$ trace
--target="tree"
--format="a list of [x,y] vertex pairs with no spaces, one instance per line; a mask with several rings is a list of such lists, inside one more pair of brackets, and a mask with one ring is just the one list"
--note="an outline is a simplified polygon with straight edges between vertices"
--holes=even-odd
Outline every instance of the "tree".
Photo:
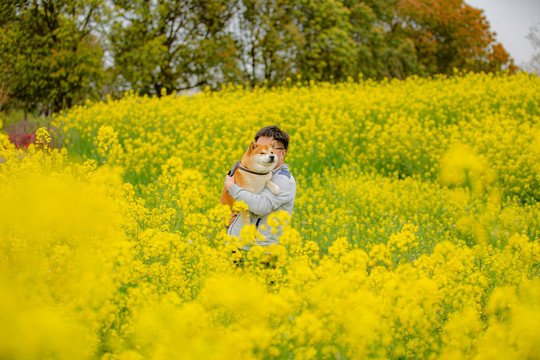
[[351,36],[352,32],[352,27],[349,20],[350,10],[339,1],[331,0],[307,0],[298,2],[298,26],[304,38],[305,46],[299,49],[297,61],[298,65],[298,72],[305,78],[309,80],[325,80],[344,79],[353,73],[358,55],[358,50]]
[[0,81],[10,89],[11,99],[26,109],[38,109],[43,112],[48,113],[69,107],[89,97],[96,96],[101,85],[103,51],[96,37],[91,33],[92,25],[99,13],[100,1],[67,0],[63,1],[47,0],[49,1],[18,1],[2,6],[0,37],[0,59],[3,65],[0,69]]
[[126,89],[133,89],[139,93],[160,95],[163,88],[168,92],[185,90],[207,86],[216,87],[218,83],[235,77],[235,67],[233,55],[237,50],[232,39],[225,30],[233,17],[236,4],[236,0],[190,0],[186,1],[178,0],[157,1],[143,0],[115,0],[112,12],[112,27],[108,38],[113,56],[115,76],[125,84]]
[[404,32],[414,41],[420,64],[420,72],[424,74],[434,74],[438,73],[451,74],[454,68],[475,71],[493,71],[505,69],[516,70],[513,62],[503,47],[495,42],[493,34],[490,30],[489,24],[483,15],[483,11],[472,8],[460,0],[399,0],[397,14]]
[[343,1],[350,10],[350,16],[349,20],[352,26],[352,37],[358,49],[358,53],[355,72],[371,78],[398,78],[402,79],[417,72],[417,62],[414,44],[396,23],[396,10],[397,0],[371,0],[362,2],[352,1]]
[[536,23],[530,27],[530,31],[527,37],[533,47],[534,52],[531,58],[525,66],[525,70],[531,73],[536,72],[540,76],[540,23]]
[[295,17],[297,10],[294,2],[287,0],[245,0],[240,3],[238,14],[238,23],[236,28],[230,31],[235,40],[239,51],[238,55],[239,69],[243,75],[239,78],[252,85],[263,83],[266,79],[269,85],[274,85],[298,73],[297,56],[300,50],[305,44],[304,36],[300,32]]
[[[322,81],[342,81],[360,74],[372,78],[404,78],[410,75],[451,74],[454,68],[476,71],[498,71],[506,68],[514,70],[513,62],[502,46],[496,43],[482,11],[470,7],[460,0],[255,0],[13,0],[0,3],[0,85],[12,104],[48,112],[72,106],[86,98],[98,96],[99,90],[118,94],[132,89],[141,94],[161,95],[164,88],[168,92],[210,87],[217,90],[223,82],[242,83],[254,86],[265,82],[272,86],[300,73],[304,79]],[[104,69],[104,49],[111,60]]]

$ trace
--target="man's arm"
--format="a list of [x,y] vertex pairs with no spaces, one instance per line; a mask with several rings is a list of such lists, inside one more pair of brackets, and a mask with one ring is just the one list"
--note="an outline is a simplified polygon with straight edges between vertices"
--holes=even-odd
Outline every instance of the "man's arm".
[[234,176],[232,176],[226,175],[226,180],[225,178],[224,187],[228,193],[231,187],[231,186],[235,184]]
[[249,211],[258,216],[264,216],[274,211],[283,204],[291,201],[292,193],[291,184],[288,178],[280,175],[272,177],[272,182],[279,186],[280,190],[279,195],[275,195],[266,187],[261,193],[257,194],[252,193],[244,189],[233,183],[229,188],[229,193],[235,201],[244,201],[248,206]]

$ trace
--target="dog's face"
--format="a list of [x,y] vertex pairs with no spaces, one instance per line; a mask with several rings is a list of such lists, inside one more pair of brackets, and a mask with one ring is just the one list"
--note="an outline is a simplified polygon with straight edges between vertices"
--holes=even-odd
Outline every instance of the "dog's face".
[[246,154],[246,166],[250,167],[253,171],[263,172],[268,171],[273,169],[277,163],[278,157],[274,150],[277,146],[277,142],[274,141],[272,144],[265,145],[254,142],[251,143]]

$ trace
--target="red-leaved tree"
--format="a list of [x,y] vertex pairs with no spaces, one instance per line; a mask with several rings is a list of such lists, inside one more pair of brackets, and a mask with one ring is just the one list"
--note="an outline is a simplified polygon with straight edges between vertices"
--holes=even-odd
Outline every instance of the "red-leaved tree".
[[398,4],[398,16],[404,30],[414,40],[422,72],[426,74],[451,74],[454,68],[467,71],[495,71],[507,69],[514,72],[516,68],[509,55],[501,44],[497,43],[482,10],[471,7],[462,0],[400,0]]

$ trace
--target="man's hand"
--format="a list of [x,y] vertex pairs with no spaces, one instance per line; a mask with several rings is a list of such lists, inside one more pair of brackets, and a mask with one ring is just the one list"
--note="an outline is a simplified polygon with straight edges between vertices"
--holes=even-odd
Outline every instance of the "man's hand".
[[229,226],[227,227],[230,227],[238,215],[240,213],[233,211],[231,214],[229,221]]
[[224,186],[227,192],[229,191],[230,187],[235,184],[235,181],[233,176],[226,175],[226,180],[225,178]]

